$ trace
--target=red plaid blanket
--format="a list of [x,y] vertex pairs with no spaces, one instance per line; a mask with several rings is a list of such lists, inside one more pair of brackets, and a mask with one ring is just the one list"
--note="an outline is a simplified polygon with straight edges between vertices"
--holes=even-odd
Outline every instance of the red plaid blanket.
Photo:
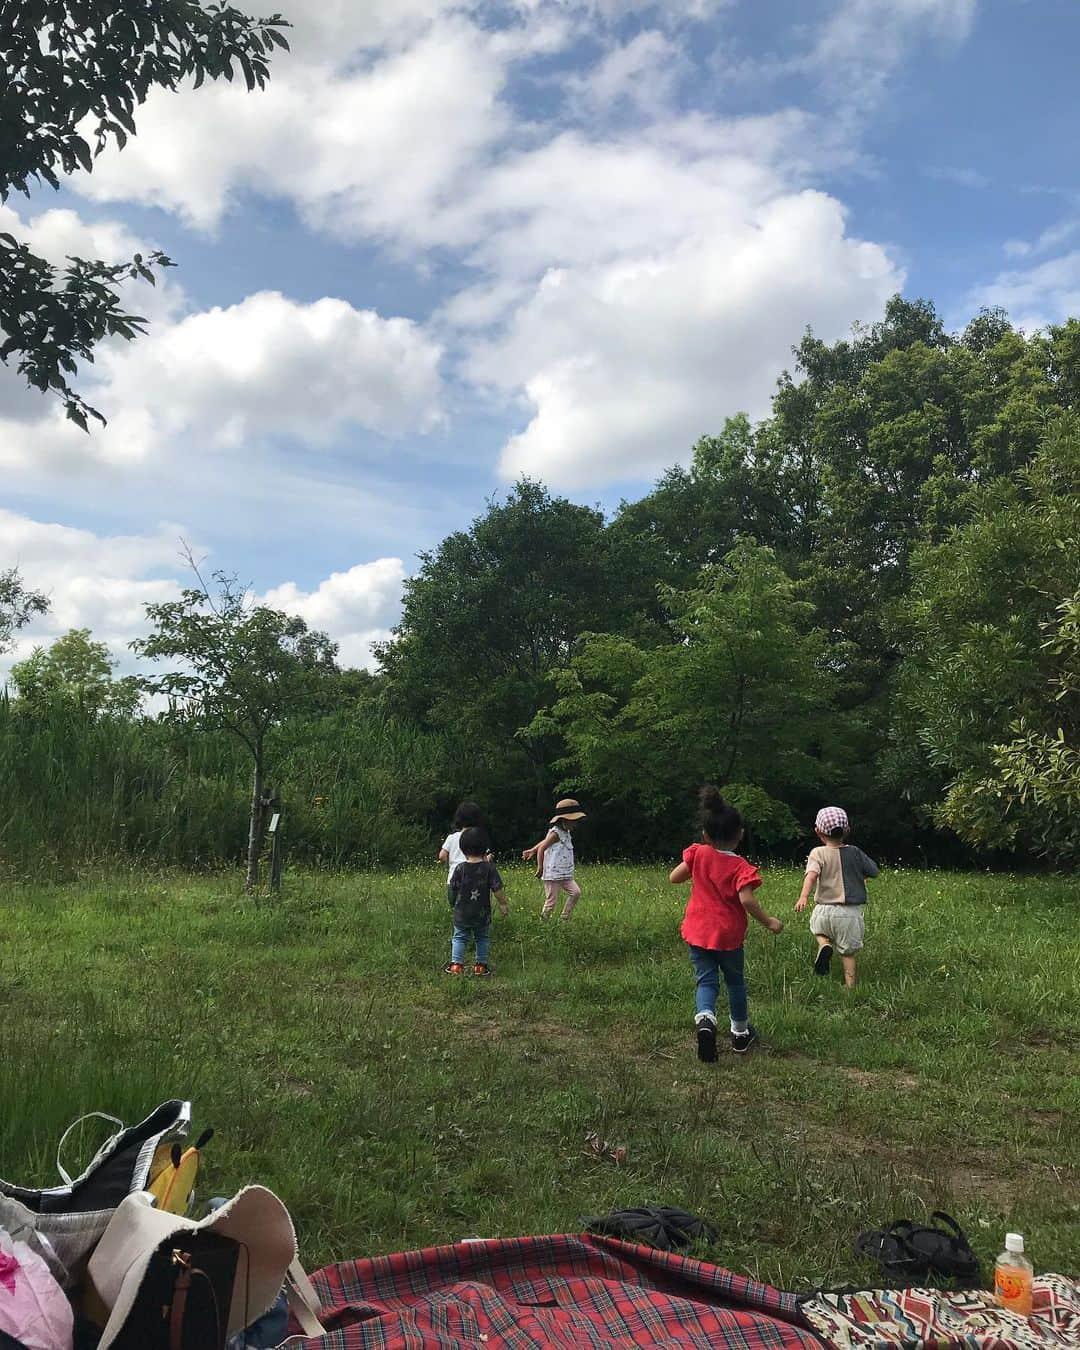
[[607,1238],[563,1235],[477,1242],[390,1255],[327,1267],[312,1276],[323,1306],[327,1337],[299,1342],[309,1350],[414,1350],[418,1347],[534,1350],[538,1347],[663,1347],[708,1350],[821,1350],[821,1343],[798,1311],[796,1297],[711,1265]]

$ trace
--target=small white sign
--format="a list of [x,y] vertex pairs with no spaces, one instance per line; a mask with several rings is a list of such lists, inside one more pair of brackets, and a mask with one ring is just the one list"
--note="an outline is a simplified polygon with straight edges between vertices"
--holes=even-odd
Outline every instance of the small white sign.
[[268,832],[272,834],[277,832],[280,819],[280,813],[274,813],[268,828]]

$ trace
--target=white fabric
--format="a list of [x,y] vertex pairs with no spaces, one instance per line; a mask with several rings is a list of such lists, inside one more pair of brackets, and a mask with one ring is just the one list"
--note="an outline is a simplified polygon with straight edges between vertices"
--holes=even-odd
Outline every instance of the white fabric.
[[556,840],[549,844],[543,855],[542,879],[546,881],[567,879],[574,876],[574,852],[571,834],[565,827],[557,825],[552,827],[552,832],[557,836]]
[[89,1279],[110,1314],[98,1350],[107,1350],[121,1331],[138,1294],[153,1253],[162,1242],[184,1232],[208,1230],[241,1243],[241,1258],[235,1282],[227,1332],[231,1336],[262,1316],[276,1300],[297,1253],[295,1233],[286,1208],[274,1194],[261,1186],[248,1186],[207,1218],[198,1222],[157,1210],[150,1192],[138,1192],[122,1199],[88,1264]]
[[459,830],[447,836],[441,848],[449,854],[448,869],[448,885],[452,878],[455,868],[462,862],[466,861],[466,857],[460,847],[460,838],[463,831]]

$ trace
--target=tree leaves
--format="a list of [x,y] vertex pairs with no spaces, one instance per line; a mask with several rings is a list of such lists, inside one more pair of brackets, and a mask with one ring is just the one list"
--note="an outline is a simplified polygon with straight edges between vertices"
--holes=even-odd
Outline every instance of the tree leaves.
[[[240,64],[248,90],[266,85],[270,51],[289,46],[281,30],[289,25],[279,14],[256,20],[224,2],[207,5],[187,0],[0,0],[0,202],[14,190],[29,196],[37,182],[59,188],[61,173],[92,172],[94,159],[112,142],[121,150],[136,132],[135,112],[154,88],[173,89],[193,75],[196,88],[206,79],[232,78],[232,62]],[[89,418],[105,421],[68,383],[96,344],[110,336],[131,340],[142,331],[145,320],[122,312],[117,290],[120,280],[137,277],[153,284],[153,268],[173,265],[161,254],[117,268],[95,261],[72,259],[67,270],[56,268],[8,235],[0,236],[0,329],[6,336],[0,360],[19,354],[17,368],[31,386],[61,396],[69,419],[86,431]]]

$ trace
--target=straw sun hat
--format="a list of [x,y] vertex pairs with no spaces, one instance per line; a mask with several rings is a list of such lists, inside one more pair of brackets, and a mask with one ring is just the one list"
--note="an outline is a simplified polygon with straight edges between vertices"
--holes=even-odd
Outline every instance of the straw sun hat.
[[555,813],[549,824],[554,825],[561,820],[576,821],[585,817],[586,813],[580,809],[579,801],[568,798],[559,800],[556,804]]
[[156,1209],[148,1192],[136,1192],[123,1198],[89,1261],[89,1279],[109,1314],[98,1350],[108,1350],[121,1331],[136,1301],[154,1253],[163,1243],[180,1234],[210,1232],[240,1243],[240,1254],[228,1322],[228,1335],[235,1334],[264,1314],[275,1303],[296,1254],[295,1231],[285,1206],[272,1192],[258,1185],[247,1187],[208,1217],[198,1222]]

